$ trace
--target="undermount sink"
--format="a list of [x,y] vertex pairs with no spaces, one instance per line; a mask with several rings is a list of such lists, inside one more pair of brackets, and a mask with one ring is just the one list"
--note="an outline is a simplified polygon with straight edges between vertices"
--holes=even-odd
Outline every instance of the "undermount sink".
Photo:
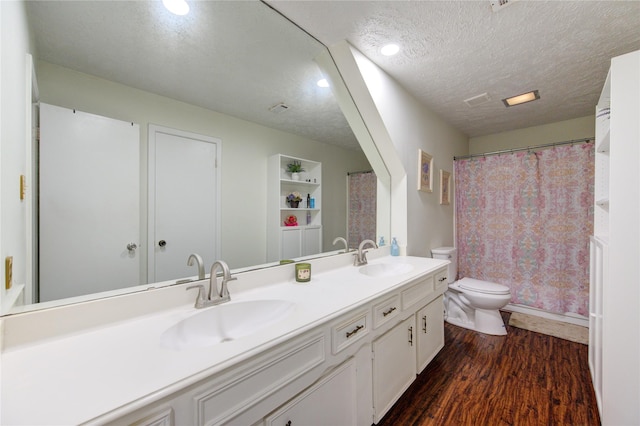
[[413,266],[409,264],[405,263],[378,263],[374,264],[370,264],[363,266],[359,268],[359,272],[365,275],[372,277],[383,277],[394,276],[406,273],[412,270]]
[[160,340],[161,345],[168,348],[177,350],[206,347],[238,339],[255,333],[287,317],[292,311],[294,306],[292,302],[280,300],[258,300],[252,301],[223,304],[208,308],[181,321],[172,326],[162,333]]

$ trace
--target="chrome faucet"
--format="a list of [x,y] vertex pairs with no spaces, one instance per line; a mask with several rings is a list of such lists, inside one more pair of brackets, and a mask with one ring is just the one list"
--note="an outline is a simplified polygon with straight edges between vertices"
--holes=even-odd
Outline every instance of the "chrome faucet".
[[355,257],[354,262],[354,266],[361,266],[367,264],[366,253],[364,250],[365,246],[368,245],[372,246],[374,248],[378,248],[377,244],[373,240],[367,239],[362,241],[359,245],[357,253],[353,256]]
[[341,237],[336,237],[333,241],[333,245],[337,245],[335,244],[340,241],[344,244],[345,248],[345,252],[349,252],[349,247],[347,242],[345,238]]
[[[195,308],[199,309],[223,303],[230,300],[230,296],[227,285],[228,281],[236,280],[236,278],[232,277],[228,266],[224,261],[220,260],[213,263],[210,274],[210,280],[209,293],[206,298],[204,285],[200,284],[190,286],[185,289],[189,290],[195,288],[199,290],[195,304]],[[218,292],[217,280],[217,276],[216,272],[219,266],[222,270],[222,283],[219,291]]]
[[195,261],[198,269],[198,280],[204,280],[205,276],[204,265],[202,257],[200,255],[193,253],[195,254],[190,254],[187,263],[188,266],[193,266]]

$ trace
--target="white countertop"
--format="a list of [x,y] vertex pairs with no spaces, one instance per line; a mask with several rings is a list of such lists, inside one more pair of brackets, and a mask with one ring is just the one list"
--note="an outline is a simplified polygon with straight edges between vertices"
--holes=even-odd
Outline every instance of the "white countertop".
[[[160,334],[178,321],[202,311],[194,308],[192,303],[118,322],[10,347],[1,354],[1,424],[76,424],[89,421],[107,413],[118,416],[143,406],[160,397],[168,395],[349,311],[420,276],[425,275],[449,263],[429,258],[388,256],[370,261],[370,264],[388,262],[408,263],[414,266],[412,270],[396,277],[374,278],[359,273],[357,267],[345,266],[319,273],[313,273],[311,282],[303,283],[287,280],[244,291],[231,292],[231,303],[250,300],[275,299],[291,301],[296,305],[291,314],[282,320],[249,336],[209,347],[177,351],[160,346]],[[242,274],[237,274],[238,281],[242,280]]]

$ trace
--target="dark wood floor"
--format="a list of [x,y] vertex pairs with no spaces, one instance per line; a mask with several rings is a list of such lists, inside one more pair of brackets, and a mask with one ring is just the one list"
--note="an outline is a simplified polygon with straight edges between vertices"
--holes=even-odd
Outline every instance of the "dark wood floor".
[[[534,332],[507,326],[508,336],[489,336],[445,323],[445,346],[402,397],[380,422],[379,426],[404,425],[599,425],[600,421],[588,367],[588,346]],[[510,314],[505,312],[503,316],[506,325]]]

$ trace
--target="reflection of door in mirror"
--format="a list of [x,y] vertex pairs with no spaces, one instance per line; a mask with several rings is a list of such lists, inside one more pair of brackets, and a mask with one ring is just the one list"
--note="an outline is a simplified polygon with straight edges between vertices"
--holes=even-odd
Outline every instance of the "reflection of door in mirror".
[[139,162],[139,125],[41,103],[40,174],[39,226],[40,230],[39,249],[40,259],[39,301],[47,301],[87,294],[140,284],[140,257],[138,247],[140,243]]
[[197,253],[202,257],[206,269],[219,257],[219,181],[221,141],[215,138],[158,126],[149,125],[149,194],[148,237],[148,282],[168,281],[195,275],[195,268],[187,266],[187,259],[191,253]]

